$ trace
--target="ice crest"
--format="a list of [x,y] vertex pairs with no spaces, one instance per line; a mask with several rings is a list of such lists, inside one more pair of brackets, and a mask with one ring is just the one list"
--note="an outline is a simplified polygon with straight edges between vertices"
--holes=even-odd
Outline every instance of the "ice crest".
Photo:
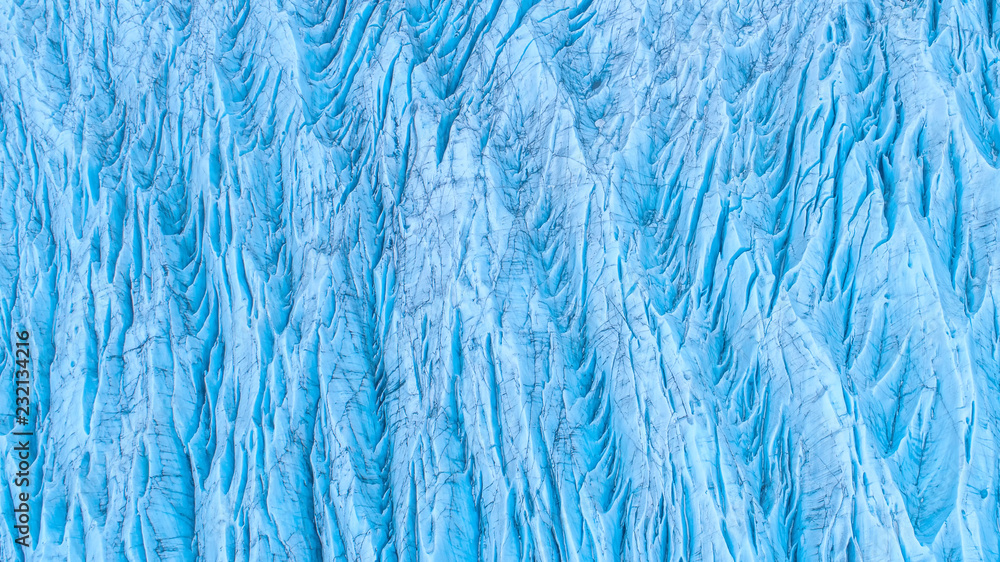
[[[1000,323],[993,271],[1000,223],[996,8],[992,2],[564,0],[185,2],[0,0],[0,318],[3,345],[4,501],[0,502],[0,560],[569,560],[573,561],[1000,560]],[[37,456],[32,465],[32,547],[24,552],[15,542],[14,332],[32,331]]]

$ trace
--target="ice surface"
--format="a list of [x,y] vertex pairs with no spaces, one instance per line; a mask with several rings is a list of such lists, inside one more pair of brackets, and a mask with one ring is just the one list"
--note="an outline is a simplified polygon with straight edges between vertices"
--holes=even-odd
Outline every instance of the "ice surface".
[[[4,494],[0,494],[0,558],[40,560],[665,561],[1000,561],[1000,326],[997,248],[1000,225],[1000,20],[994,0],[843,1],[735,0],[412,0],[136,1],[0,0],[0,420]],[[14,545],[14,332],[32,332],[37,457],[32,466],[32,550]]]

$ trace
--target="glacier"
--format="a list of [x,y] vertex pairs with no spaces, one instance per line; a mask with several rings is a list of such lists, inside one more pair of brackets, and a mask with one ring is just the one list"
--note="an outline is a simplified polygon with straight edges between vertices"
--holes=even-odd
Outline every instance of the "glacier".
[[[222,0],[0,0],[0,425],[3,429],[0,560],[662,561],[1000,561],[1000,323],[997,251],[1000,226],[1000,21],[994,0]],[[31,485],[17,488],[16,347],[21,331],[31,333]],[[30,548],[16,543],[20,492],[30,495]]]

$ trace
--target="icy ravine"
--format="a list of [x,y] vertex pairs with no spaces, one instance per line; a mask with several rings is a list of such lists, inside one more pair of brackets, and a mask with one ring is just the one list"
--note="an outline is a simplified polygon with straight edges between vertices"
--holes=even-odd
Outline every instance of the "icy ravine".
[[32,330],[40,457],[33,467],[33,560],[740,560],[1000,560],[1000,320],[994,259],[1000,225],[998,8],[992,1],[858,2],[457,2],[62,3],[0,2],[0,283],[4,473],[0,559],[20,559],[12,537],[13,332]]

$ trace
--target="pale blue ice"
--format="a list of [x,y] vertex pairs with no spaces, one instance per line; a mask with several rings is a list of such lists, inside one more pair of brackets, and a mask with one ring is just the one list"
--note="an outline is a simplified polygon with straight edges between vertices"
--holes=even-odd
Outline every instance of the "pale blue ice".
[[[0,432],[0,560],[207,561],[986,561],[1000,561],[1000,10],[995,0],[439,0],[264,0],[258,1],[0,0]],[[30,549],[16,545],[15,332],[31,330],[34,407]]]

